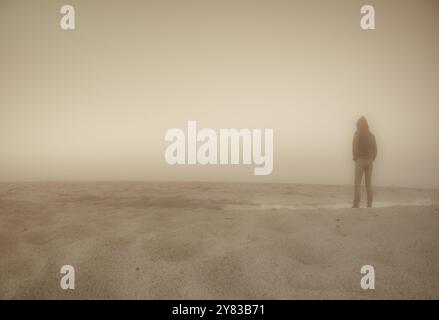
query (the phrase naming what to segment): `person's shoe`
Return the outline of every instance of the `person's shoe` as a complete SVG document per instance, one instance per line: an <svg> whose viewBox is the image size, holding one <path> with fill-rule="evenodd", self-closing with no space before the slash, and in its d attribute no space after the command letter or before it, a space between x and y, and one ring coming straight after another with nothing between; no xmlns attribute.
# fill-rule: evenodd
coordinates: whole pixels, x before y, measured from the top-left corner
<svg viewBox="0 0 439 320"><path fill-rule="evenodd" d="M372 204L368 204L367 207L368 208L372 208Z"/></svg>
<svg viewBox="0 0 439 320"><path fill-rule="evenodd" d="M353 208L359 208L359 205L354 204L352 207Z"/></svg>

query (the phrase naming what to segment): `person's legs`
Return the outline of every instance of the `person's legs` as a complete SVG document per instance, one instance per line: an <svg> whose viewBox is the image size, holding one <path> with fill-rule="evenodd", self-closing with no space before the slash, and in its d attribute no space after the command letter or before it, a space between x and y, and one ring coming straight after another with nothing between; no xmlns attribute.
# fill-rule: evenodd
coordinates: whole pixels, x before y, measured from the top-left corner
<svg viewBox="0 0 439 320"><path fill-rule="evenodd" d="M373 161L371 160L369 164L365 167L365 180L367 195L367 205L368 207L372 207L373 198L372 185L372 180L371 182L372 177Z"/></svg>
<svg viewBox="0 0 439 320"><path fill-rule="evenodd" d="M361 198L361 183L364 169L362 163L361 159L357 159L355 163L355 178L354 185L355 183L354 192L354 196L353 207L358 209Z"/></svg>

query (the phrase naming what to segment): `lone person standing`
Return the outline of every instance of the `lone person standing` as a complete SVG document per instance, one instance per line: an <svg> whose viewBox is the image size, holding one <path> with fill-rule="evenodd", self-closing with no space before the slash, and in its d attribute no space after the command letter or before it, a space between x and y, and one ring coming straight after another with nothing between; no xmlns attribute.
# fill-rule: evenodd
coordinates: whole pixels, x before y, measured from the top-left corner
<svg viewBox="0 0 439 320"><path fill-rule="evenodd" d="M372 207L373 197L371 181L373 165L373 163L377 155L377 147L375 137L370 131L369 128L368 123L365 117L361 117L357 122L357 130L354 135L353 142L353 159L355 162L355 190L354 195L353 208L358 208L361 200L361 185L363 174L365 175L365 181L367 193L367 207Z"/></svg>

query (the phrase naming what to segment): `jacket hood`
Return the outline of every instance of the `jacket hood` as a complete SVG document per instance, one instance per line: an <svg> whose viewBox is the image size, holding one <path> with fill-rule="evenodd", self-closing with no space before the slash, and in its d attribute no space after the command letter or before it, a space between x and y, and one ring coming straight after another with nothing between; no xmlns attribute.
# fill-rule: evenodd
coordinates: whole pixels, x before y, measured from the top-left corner
<svg viewBox="0 0 439 320"><path fill-rule="evenodd" d="M368 123L365 117L363 116L360 118L359 119L356 124L357 128L357 130L367 130L368 132L369 128Z"/></svg>

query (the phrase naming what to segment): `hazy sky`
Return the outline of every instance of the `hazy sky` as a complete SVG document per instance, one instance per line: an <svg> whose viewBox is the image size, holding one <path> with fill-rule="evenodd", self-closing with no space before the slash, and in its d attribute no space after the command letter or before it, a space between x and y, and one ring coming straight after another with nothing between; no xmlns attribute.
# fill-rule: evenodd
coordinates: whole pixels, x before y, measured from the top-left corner
<svg viewBox="0 0 439 320"><path fill-rule="evenodd" d="M383 186L439 187L439 1L410 0L362 1L225 0L83 1L0 1L0 181L47 180L186 180L349 184L353 183L352 138L357 118L363 115L367 117L378 142L378 157L375 164L374 181ZM200 128L274 128L274 170L270 176L253 176L253 165L225 166L169 166L164 159L166 130L173 127L185 129L188 120L196 120ZM69 3L76 8L76 31L62 31L59 25L60 7ZM371 3L376 9L376 31L360 30L360 6Z"/></svg>

